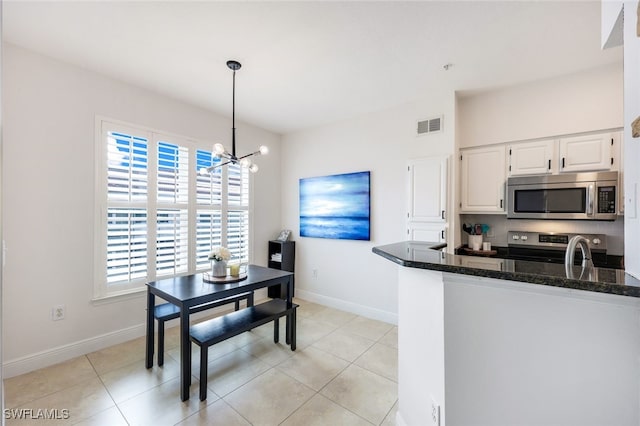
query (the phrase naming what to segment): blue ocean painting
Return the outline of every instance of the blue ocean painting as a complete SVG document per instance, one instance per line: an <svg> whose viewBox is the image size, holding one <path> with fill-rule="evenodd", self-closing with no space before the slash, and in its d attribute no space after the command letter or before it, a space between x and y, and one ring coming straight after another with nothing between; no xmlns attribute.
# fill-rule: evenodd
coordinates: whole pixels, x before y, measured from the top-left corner
<svg viewBox="0 0 640 426"><path fill-rule="evenodd" d="M299 191L300 201L300 236L337 239L370 240L370 171L300 179Z"/></svg>

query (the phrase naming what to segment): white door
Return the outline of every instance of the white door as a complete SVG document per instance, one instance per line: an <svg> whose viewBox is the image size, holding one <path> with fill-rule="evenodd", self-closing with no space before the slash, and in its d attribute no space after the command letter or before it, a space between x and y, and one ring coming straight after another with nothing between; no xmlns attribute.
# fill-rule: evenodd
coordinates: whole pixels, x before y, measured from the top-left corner
<svg viewBox="0 0 640 426"><path fill-rule="evenodd" d="M612 155L613 135L609 133L604 134L599 134L583 136L564 138L560 139L559 145L560 159L560 172L573 172L603 170L610 170L612 163Z"/></svg>
<svg viewBox="0 0 640 426"><path fill-rule="evenodd" d="M507 151L509 154L509 176L513 176L539 174L551 174L553 169L557 169L557 161L554 155L556 148L556 140L541 140L543 141L516 143L512 144L507 147Z"/></svg>
<svg viewBox="0 0 640 426"><path fill-rule="evenodd" d="M444 222L446 217L447 175L448 157L429 157L419 159L411 160L408 166L409 180L409 202L407 219L411 222L415 221L430 222Z"/></svg>
<svg viewBox="0 0 640 426"><path fill-rule="evenodd" d="M504 195L506 174L505 155L505 145L499 145L486 147L461 150L461 212L468 213L474 212L483 213L501 213L505 211L505 200Z"/></svg>

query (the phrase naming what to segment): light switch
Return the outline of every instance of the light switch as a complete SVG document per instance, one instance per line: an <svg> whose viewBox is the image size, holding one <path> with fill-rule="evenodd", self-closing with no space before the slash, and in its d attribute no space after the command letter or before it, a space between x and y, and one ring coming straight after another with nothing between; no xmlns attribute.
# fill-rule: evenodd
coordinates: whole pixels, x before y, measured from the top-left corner
<svg viewBox="0 0 640 426"><path fill-rule="evenodd" d="M638 204L637 193L638 183L634 183L632 191L628 191L631 192L625 196L626 200L625 207L625 216L629 218L636 218L637 212L637 202Z"/></svg>

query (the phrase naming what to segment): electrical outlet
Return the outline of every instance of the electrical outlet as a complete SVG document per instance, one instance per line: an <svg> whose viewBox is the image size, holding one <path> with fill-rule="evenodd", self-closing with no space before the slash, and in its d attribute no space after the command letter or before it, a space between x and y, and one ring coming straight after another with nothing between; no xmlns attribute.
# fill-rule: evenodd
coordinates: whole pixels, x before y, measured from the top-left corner
<svg viewBox="0 0 640 426"><path fill-rule="evenodd" d="M61 320L65 318L65 306L63 305L58 305L52 308L52 320L55 321Z"/></svg>
<svg viewBox="0 0 640 426"><path fill-rule="evenodd" d="M318 274L318 270L317 269L313 269L312 272L312 277L313 279L317 279Z"/></svg>
<svg viewBox="0 0 640 426"><path fill-rule="evenodd" d="M433 397L431 397L431 417L432 423L430 423L434 426L440 426L440 406L438 405Z"/></svg>

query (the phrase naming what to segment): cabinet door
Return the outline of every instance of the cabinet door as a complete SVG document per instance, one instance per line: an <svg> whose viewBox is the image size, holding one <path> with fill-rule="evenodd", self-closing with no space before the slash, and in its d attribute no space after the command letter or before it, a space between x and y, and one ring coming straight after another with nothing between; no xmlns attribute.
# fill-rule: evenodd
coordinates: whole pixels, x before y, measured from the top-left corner
<svg viewBox="0 0 640 426"><path fill-rule="evenodd" d="M557 167L556 160L554 156L556 149L556 140L543 140L541 141L510 144L507 148L509 155L509 176L513 176L552 173L552 169Z"/></svg>
<svg viewBox="0 0 640 426"><path fill-rule="evenodd" d="M444 223L430 223L410 222L408 225L408 239L414 241L437 242L446 242L446 231Z"/></svg>
<svg viewBox="0 0 640 426"><path fill-rule="evenodd" d="M444 222L446 213L447 179L447 171L448 161L447 157L430 157L410 161L408 166L409 180L409 192L408 221Z"/></svg>
<svg viewBox="0 0 640 426"><path fill-rule="evenodd" d="M506 173L505 160L505 145L466 149L461 152L461 212L467 213L476 212L484 213L491 212L504 213L504 193Z"/></svg>
<svg viewBox="0 0 640 426"><path fill-rule="evenodd" d="M612 163L612 153L613 137L610 132L605 134L599 134L583 136L564 138L560 139L560 172L573 172L603 170L610 170Z"/></svg>

